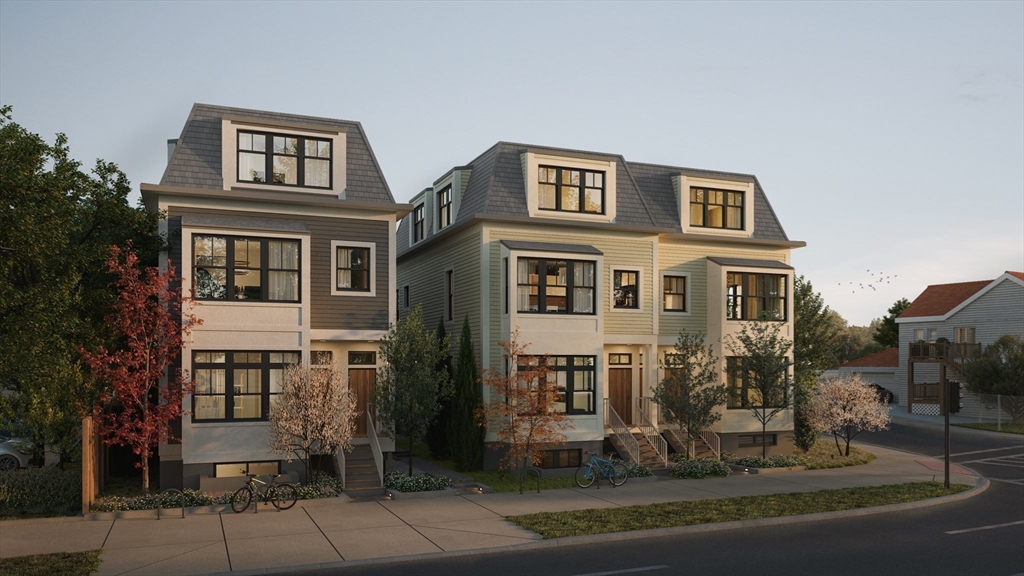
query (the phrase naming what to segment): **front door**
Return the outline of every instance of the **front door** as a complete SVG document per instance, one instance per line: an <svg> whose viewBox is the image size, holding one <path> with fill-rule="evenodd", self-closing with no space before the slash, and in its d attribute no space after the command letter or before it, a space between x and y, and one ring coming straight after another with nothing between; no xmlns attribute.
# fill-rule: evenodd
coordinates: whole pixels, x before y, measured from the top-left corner
<svg viewBox="0 0 1024 576"><path fill-rule="evenodd" d="M632 368L609 368L609 396L612 407L626 425L632 425Z"/></svg>
<svg viewBox="0 0 1024 576"><path fill-rule="evenodd" d="M351 368L349 371L349 382L351 391L355 394L357 405L357 414L354 437L367 437L367 424L365 414L367 403L369 403L375 379L375 368Z"/></svg>

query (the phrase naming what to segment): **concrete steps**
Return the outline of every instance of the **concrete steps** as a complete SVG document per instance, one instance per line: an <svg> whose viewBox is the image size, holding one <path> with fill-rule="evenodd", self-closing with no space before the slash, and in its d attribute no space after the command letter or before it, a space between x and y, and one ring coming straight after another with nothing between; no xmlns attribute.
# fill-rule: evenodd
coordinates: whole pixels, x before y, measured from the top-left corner
<svg viewBox="0 0 1024 576"><path fill-rule="evenodd" d="M369 445L355 445L352 452L345 454L345 486L344 491L351 497L370 497L384 494L384 489Z"/></svg>

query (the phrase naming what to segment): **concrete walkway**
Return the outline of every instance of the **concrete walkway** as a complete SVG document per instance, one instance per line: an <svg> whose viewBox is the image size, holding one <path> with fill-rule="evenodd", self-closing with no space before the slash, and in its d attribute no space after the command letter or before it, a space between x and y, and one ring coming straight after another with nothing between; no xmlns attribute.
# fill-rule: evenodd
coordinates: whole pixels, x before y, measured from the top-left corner
<svg viewBox="0 0 1024 576"><path fill-rule="evenodd" d="M540 537L505 520L504 516L545 511L555 511L792 492L942 479L941 467L936 471L936 461L917 455L869 445L878 458L867 465L830 470L782 472L700 480L680 480L665 478L644 482L631 481L618 488L562 489L528 493L483 494L374 502L354 502L344 498L304 501L284 513L263 506L258 513L219 513L188 515L183 519L171 513L162 519L86 520L82 518L0 521L0 557L103 548L100 574L199 574L225 572L260 572L299 566L336 566L420 555L478 551L535 544ZM952 482L972 484L983 481L962 469L950 477Z"/></svg>

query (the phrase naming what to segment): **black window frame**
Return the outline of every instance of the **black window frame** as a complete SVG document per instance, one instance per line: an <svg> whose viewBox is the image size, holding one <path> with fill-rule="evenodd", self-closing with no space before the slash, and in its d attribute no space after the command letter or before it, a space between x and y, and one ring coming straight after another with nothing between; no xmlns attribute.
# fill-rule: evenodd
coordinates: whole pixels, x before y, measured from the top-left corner
<svg viewBox="0 0 1024 576"><path fill-rule="evenodd" d="M413 244L424 239L425 225L424 204L421 203L415 206L412 213L412 234Z"/></svg>
<svg viewBox="0 0 1024 576"><path fill-rule="evenodd" d="M538 189L538 210L601 215L607 214L606 205L607 176L606 171L545 165L539 165L537 177ZM577 210L562 208L562 186L574 187L578 188ZM586 190L597 190L601 191L601 208L599 212L585 210ZM555 208L542 207L540 199L541 187L547 185L553 185L555 189ZM567 184L563 182L563 171L578 172L580 177L578 185ZM601 179L601 186L592 185L586 185L586 177L589 173L591 176L600 175ZM542 173L541 170L555 170L554 182L547 181L546 173Z"/></svg>
<svg viewBox="0 0 1024 576"><path fill-rule="evenodd" d="M640 295L639 286L641 281L640 274L640 270L630 269L614 269L612 275L613 294L612 297L613 309L624 310L640 310ZM635 277L633 285L621 286L621 274L631 274ZM620 304L620 296L627 296L632 294L632 304Z"/></svg>
<svg viewBox="0 0 1024 576"><path fill-rule="evenodd" d="M538 468L545 469L555 469L578 468L582 463L582 449L564 448L552 449L542 451L542 461ZM566 464L560 464L564 455Z"/></svg>
<svg viewBox="0 0 1024 576"><path fill-rule="evenodd" d="M664 274L662 280L662 311L665 312L683 313L688 312L687 299L688 281L688 277L684 275L674 275ZM667 297L670 296L681 296L682 308L669 308L667 304ZM668 280L680 280L682 284L682 292L669 291Z"/></svg>
<svg viewBox="0 0 1024 576"><path fill-rule="evenodd" d="M192 264L192 298L198 301L251 303L258 302L293 303L302 304L302 240L298 238L277 238L242 235L232 235L195 232L191 234ZM234 298L236 270L256 270L251 266L238 266L234 258L236 240L260 241L261 261L259 266L260 276L260 298ZM225 242L225 266L206 264L201 265L197 263L196 240L200 238L223 238ZM200 269L225 269L224 298L198 296L196 284L199 278ZM296 300L270 299L270 275L274 272L288 272L297 274ZM271 242L282 242L295 243L297 247L295 270L270 267L270 246Z"/></svg>
<svg viewBox="0 0 1024 576"><path fill-rule="evenodd" d="M237 130L235 142L236 154L236 178L239 183L262 185L283 186L324 190L333 190L334 159L336 139L328 135L320 136L302 136L295 134L244 129ZM240 172L242 164L240 159L242 153L251 154L261 154L265 156L265 168L264 177L267 181L262 182L254 180L242 178ZM328 161L328 186L313 186L305 183L305 164L307 159L311 160ZM275 156L296 158L296 184L274 181L273 164ZM242 134L265 136L264 151L248 150L242 149L240 139ZM278 153L274 151L273 138L297 138L296 154ZM320 156L306 156L306 141L329 142L330 155L326 157Z"/></svg>
<svg viewBox="0 0 1024 576"><path fill-rule="evenodd" d="M772 410L779 408L788 408L790 391L788 387L781 399L781 404L776 406L768 406L754 405L750 400L749 396L751 392L758 393L757 389L750 384L751 379L750 370L743 370L743 356L730 356L725 358L726 362L726 381L727 397L726 406L727 410L750 409L760 409L765 408Z"/></svg>
<svg viewBox="0 0 1024 576"><path fill-rule="evenodd" d="M540 258L525 256L521 256L516 259L517 285L517 313L524 314L552 314L593 315L597 314L597 299L598 269L596 261L576 259L550 258ZM558 263L564 262L566 266L566 304L565 311L547 310L547 274L541 274L539 270L546 269L549 262ZM537 311L519 309L519 292L522 287L537 287ZM519 271L519 263L524 260L528 262L536 261L538 269L537 284L521 282ZM577 287L575 277L575 264L589 264L593 271L593 286L583 284ZM591 295L591 312L576 312L576 297L575 293L577 289L585 290L589 288ZM552 286L552 288L561 288L561 286ZM529 272L526 279L529 280Z"/></svg>
<svg viewBox="0 0 1024 576"><path fill-rule="evenodd" d="M727 320L736 321L766 320L784 322L788 320L788 307L791 289L787 274L777 274L741 272L726 272L726 299L725 312ZM770 294L768 279L781 280L782 296ZM769 302L781 302L781 315L770 314L775 308L769 306ZM760 303L753 317L748 313L747 308L750 302ZM746 294L750 278L755 278L755 294ZM731 283L734 277L740 277L739 284Z"/></svg>
<svg viewBox="0 0 1024 576"><path fill-rule="evenodd" d="M370 350L353 350L348 352L347 358L348 360L348 365L353 366L376 366L377 362L377 352ZM368 360L359 357L361 355L366 355L369 354Z"/></svg>
<svg viewBox="0 0 1024 576"><path fill-rule="evenodd" d="M437 193L438 215L438 230L444 229L452 224L452 186L448 185Z"/></svg>
<svg viewBox="0 0 1024 576"><path fill-rule="evenodd" d="M454 279L454 269L449 269L445 271L445 317L446 321L453 321L455 317L454 310L454 290L455 286Z"/></svg>
<svg viewBox="0 0 1024 576"><path fill-rule="evenodd" d="M608 362L609 366L632 366L632 353L609 353L608 358Z"/></svg>
<svg viewBox="0 0 1024 576"><path fill-rule="evenodd" d="M373 252L370 247L362 246L352 246L339 244L334 247L335 253L335 268L333 276L334 286L334 290L340 292L371 292L373 288L373 283L371 261L373 256ZM365 271L367 280L365 288L358 288L352 287L346 288L338 285L338 272L343 270L356 271ZM342 260L339 253L341 250L364 251L366 255L364 268L357 268L351 267L345 268L341 266ZM349 261L352 261L351 256Z"/></svg>
<svg viewBox="0 0 1024 576"><path fill-rule="evenodd" d="M559 394L564 397L565 415L592 415L597 413L597 363L596 356L590 355L559 355L525 355L517 358L517 370L526 370L530 368L532 361L545 364L552 374L566 372L565 382L566 386ZM579 391L579 393L589 392L594 410L576 409L574 396L578 391L569 387L574 383L575 372L592 372L591 383L591 389ZM576 359L589 360L589 364L576 365ZM565 359L559 363L558 359ZM554 379L557 383L557 375Z"/></svg>
<svg viewBox="0 0 1024 576"><path fill-rule="evenodd" d="M196 402L198 397L209 396L223 396L219 394L204 394L193 391L191 400L192 408L192 423L214 422L222 423L267 421L269 417L271 394L270 390L271 380L271 370L284 370L292 362L271 362L271 354L296 354L296 364L301 363L302 355L301 350L192 350L192 371L193 377L199 370L212 369L224 369L224 418L196 418ZM261 401L261 416L256 418L234 418L234 372L237 366L249 368L258 364L247 362L236 362L234 354L257 354L263 355L258 365L261 372L261 390L259 394ZM225 354L225 362L197 362L198 354Z"/></svg>
<svg viewBox="0 0 1024 576"><path fill-rule="evenodd" d="M268 461L231 462L222 462L214 463L214 477L221 478L236 477L240 478L245 476L245 474L249 473L250 469L253 464L264 465L276 465L277 469L271 474L280 474L280 460L270 460ZM223 476L216 473L219 466L235 466L244 467L243 473L238 475Z"/></svg>
<svg viewBox="0 0 1024 576"><path fill-rule="evenodd" d="M690 208L689 225L692 227L742 231L746 229L745 211L746 207L746 195L745 191L700 187L690 187ZM722 210L722 226L708 225L708 218L709 206L720 206ZM738 208L740 216L740 227L729 226L729 210ZM701 223L697 224L693 221L693 210L695 206L701 207ZM711 193L722 194L722 204L710 202ZM731 195L738 195L740 202L738 206L730 203ZM701 200L696 199L699 192L702 196Z"/></svg>
<svg viewBox="0 0 1024 576"><path fill-rule="evenodd" d="M758 448L762 447L762 434L742 434L737 436L737 448ZM777 433L766 433L764 440L764 446L778 446Z"/></svg>

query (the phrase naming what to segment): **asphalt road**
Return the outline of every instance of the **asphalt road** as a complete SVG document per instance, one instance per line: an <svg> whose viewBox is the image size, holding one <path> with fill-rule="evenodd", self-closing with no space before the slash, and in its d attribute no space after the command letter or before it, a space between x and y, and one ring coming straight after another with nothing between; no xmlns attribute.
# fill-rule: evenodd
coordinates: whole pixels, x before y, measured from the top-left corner
<svg viewBox="0 0 1024 576"><path fill-rule="evenodd" d="M989 478L993 482L987 492L964 501L907 511L842 519L615 542L487 554L422 561L347 567L331 570L293 572L305 575L343 574L348 575L445 575L480 574L490 576L548 575L552 576L634 574L639 576L739 574L780 575L806 574L892 576L928 575L1001 576L1024 574L1024 437L953 428L951 435L952 460ZM942 455L942 427L915 423L894 423L889 431L861 435L857 440L932 456Z"/></svg>

